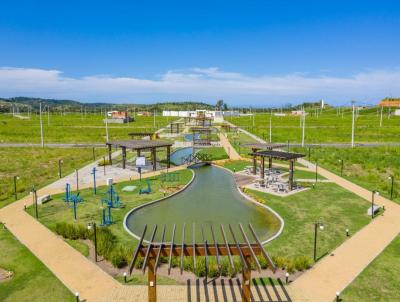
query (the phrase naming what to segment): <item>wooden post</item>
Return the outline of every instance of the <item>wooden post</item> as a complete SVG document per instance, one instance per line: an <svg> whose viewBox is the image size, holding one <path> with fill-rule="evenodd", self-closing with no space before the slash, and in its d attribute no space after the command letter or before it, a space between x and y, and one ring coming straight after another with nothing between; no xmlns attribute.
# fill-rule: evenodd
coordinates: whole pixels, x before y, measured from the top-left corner
<svg viewBox="0 0 400 302"><path fill-rule="evenodd" d="M272 157L269 157L269 168L271 171L272 167Z"/></svg>
<svg viewBox="0 0 400 302"><path fill-rule="evenodd" d="M167 146L167 168L170 168L170 146Z"/></svg>
<svg viewBox="0 0 400 302"><path fill-rule="evenodd" d="M108 154L109 164L112 165L112 148L111 144L108 144Z"/></svg>
<svg viewBox="0 0 400 302"><path fill-rule="evenodd" d="M292 160L290 160L289 175L289 190L291 191L293 188L293 182L294 166L294 161Z"/></svg>
<svg viewBox="0 0 400 302"><path fill-rule="evenodd" d="M256 157L257 156L253 155L253 174L256 175L257 164ZM253 153L254 152L257 150L253 149Z"/></svg>
<svg viewBox="0 0 400 302"><path fill-rule="evenodd" d="M250 286L251 278L251 272L250 268L251 262L251 255L249 254L245 254L247 255L244 255L246 263L248 264L249 269L247 269L243 268L242 273L242 301L245 302L250 302L251 300L251 290Z"/></svg>
<svg viewBox="0 0 400 302"><path fill-rule="evenodd" d="M156 148L152 148L152 152L151 150L152 154L153 166L153 171L156 171Z"/></svg>
<svg viewBox="0 0 400 302"><path fill-rule="evenodd" d="M148 301L151 302L156 302L157 298L156 287L156 283L155 264L155 259L154 257L150 257L148 261Z"/></svg>
<svg viewBox="0 0 400 302"><path fill-rule="evenodd" d="M141 155L141 151L139 148L137 151L137 157L140 157Z"/></svg>
<svg viewBox="0 0 400 302"><path fill-rule="evenodd" d="M264 179L265 173L264 168L265 170L265 159L263 155L261 158L261 174L260 174L262 179Z"/></svg>
<svg viewBox="0 0 400 302"><path fill-rule="evenodd" d="M122 168L125 169L126 167L126 147L122 147Z"/></svg>

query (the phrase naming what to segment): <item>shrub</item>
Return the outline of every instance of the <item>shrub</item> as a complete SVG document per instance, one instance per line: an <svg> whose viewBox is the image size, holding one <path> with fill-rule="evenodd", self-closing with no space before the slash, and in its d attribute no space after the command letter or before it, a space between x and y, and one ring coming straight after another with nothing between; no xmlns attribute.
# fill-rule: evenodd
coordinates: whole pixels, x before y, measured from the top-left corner
<svg viewBox="0 0 400 302"><path fill-rule="evenodd" d="M295 269L299 271L302 271L310 268L312 264L312 260L310 257L306 256L297 256L296 258L295 256L294 263Z"/></svg>
<svg viewBox="0 0 400 302"><path fill-rule="evenodd" d="M88 238L88 231L86 227L86 226L79 224L76 225L63 222L59 223L56 223L55 229L56 233L60 235L64 238L74 240L80 239L84 239Z"/></svg>
<svg viewBox="0 0 400 302"><path fill-rule="evenodd" d="M127 259L127 255L126 248L125 248L121 245L116 245L112 250L110 256L110 260L113 265L118 268L122 268L126 266L128 263Z"/></svg>

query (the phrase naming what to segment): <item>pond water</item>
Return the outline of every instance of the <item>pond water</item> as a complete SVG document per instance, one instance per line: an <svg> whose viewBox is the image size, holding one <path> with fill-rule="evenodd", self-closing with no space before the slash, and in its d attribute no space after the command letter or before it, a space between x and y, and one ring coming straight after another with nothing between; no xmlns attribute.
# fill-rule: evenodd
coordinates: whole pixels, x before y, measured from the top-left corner
<svg viewBox="0 0 400 302"><path fill-rule="evenodd" d="M192 147L186 147L177 150L172 153L171 152L170 159L171 163L176 164L174 165L179 165L183 164L183 159L194 153L194 148Z"/></svg>
<svg viewBox="0 0 400 302"><path fill-rule="evenodd" d="M184 135L185 142L186 141L191 141L189 142L193 141L193 134L188 134ZM198 133L196 133L195 136L196 139L199 139L200 138L200 134Z"/></svg>
<svg viewBox="0 0 400 302"><path fill-rule="evenodd" d="M249 238L253 241L247 226L250 222L262 242L276 234L280 228L281 222L272 212L245 199L237 190L232 174L224 169L209 165L205 165L194 168L196 176L191 185L182 192L165 200L143 207L129 214L126 221L128 229L137 236L141 235L145 224L149 225L146 238L148 240L154 224L159 226L155 240L160 240L162 225L166 224L166 241L170 240L172 232L172 225L176 224L175 242L181 242L183 224L186 223L185 243L193 243L193 232L192 227L194 222L196 242L203 242L201 228L203 224L206 239L213 243L209 225L214 224L217 241L222 242L220 224L224 225L228 241L232 242L228 224L231 224L239 241L243 241L238 226L238 222L242 224Z"/></svg>

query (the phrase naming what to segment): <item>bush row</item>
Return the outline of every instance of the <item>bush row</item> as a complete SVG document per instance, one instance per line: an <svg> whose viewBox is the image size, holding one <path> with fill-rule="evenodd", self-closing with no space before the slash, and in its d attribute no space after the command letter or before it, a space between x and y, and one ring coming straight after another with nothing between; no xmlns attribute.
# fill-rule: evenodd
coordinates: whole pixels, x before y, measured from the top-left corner
<svg viewBox="0 0 400 302"><path fill-rule="evenodd" d="M112 263L115 267L122 268L128 265L131 259L133 253L133 249L124 246L116 242L116 238L108 228L102 227L97 227L97 249L99 254ZM296 271L302 271L311 267L312 261L310 257L305 256L287 257L278 256L271 258L277 267L292 273ZM64 223L57 223L55 229L56 233L66 238L75 240L78 239L89 239L93 241L93 230L89 231L85 225ZM194 270L193 258L189 257L183 257L183 269L194 273L199 277L204 277L206 272L205 267L205 257L196 257L196 270ZM228 257L220 257L221 276L233 276L242 270L241 262L239 256L233 256L234 269L231 268ZM218 265L215 257L208 257L208 277L218 277ZM180 267L180 257L172 257L171 263L172 267ZM262 257L258 257L258 261L263 269L267 268L268 264L266 260ZM139 258L136 263L136 268L141 268L144 259ZM160 263L168 263L168 257L160 257ZM256 269L254 261L250 268Z"/></svg>

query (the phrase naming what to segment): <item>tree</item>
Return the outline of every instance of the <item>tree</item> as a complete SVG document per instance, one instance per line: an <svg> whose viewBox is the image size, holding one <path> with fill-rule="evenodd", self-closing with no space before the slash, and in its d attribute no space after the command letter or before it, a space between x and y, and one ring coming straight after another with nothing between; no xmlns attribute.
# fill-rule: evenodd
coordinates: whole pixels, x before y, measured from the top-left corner
<svg viewBox="0 0 400 302"><path fill-rule="evenodd" d="M216 106L215 106L217 110L221 110L224 104L224 101L221 99L217 101Z"/></svg>

